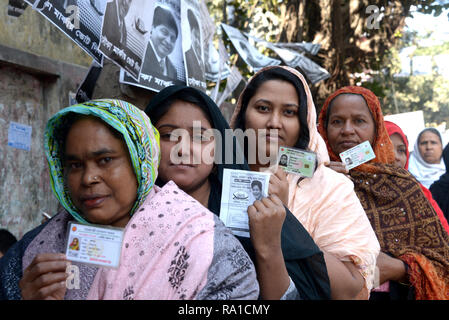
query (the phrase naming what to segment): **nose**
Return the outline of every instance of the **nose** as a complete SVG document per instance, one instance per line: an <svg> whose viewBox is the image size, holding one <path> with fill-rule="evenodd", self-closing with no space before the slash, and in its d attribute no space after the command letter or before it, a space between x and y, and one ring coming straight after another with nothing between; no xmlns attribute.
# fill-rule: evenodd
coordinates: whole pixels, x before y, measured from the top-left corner
<svg viewBox="0 0 449 320"><path fill-rule="evenodd" d="M282 121L281 116L276 112L272 112L274 113L271 113L270 117L268 120L267 125L267 129L281 129L282 125Z"/></svg>
<svg viewBox="0 0 449 320"><path fill-rule="evenodd" d="M395 161L400 167L401 162L401 158L399 157L398 152L395 152Z"/></svg>
<svg viewBox="0 0 449 320"><path fill-rule="evenodd" d="M88 186L99 183L101 180L101 176L97 168L92 165L86 165L85 168L82 178L82 183L86 186Z"/></svg>
<svg viewBox="0 0 449 320"><path fill-rule="evenodd" d="M182 157L183 156L188 155L190 152L190 137L186 136L186 134L183 134L181 137L181 141L179 141L178 146L179 144L178 151L178 156Z"/></svg>
<svg viewBox="0 0 449 320"><path fill-rule="evenodd" d="M354 133L354 128L350 120L346 120L348 121L345 121L343 126L342 129L342 134L346 135L350 135Z"/></svg>

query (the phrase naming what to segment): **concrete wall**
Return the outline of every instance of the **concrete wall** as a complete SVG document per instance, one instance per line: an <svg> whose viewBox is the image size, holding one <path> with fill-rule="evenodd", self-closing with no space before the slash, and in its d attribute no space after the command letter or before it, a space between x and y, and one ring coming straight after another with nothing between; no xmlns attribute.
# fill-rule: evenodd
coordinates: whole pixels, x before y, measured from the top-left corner
<svg viewBox="0 0 449 320"><path fill-rule="evenodd" d="M75 92L87 72L87 68L92 59L72 41L37 12L28 7L22 16L17 18L6 16L8 0L0 0L0 171L0 228L7 228L18 238L33 228L39 225L42 220L41 210L54 215L59 205L51 190L48 169L43 150L43 133L47 121L55 112L69 105L69 92ZM31 147L29 151L18 149L8 146L8 131L11 121L27 125L32 127Z"/></svg>
<svg viewBox="0 0 449 320"><path fill-rule="evenodd" d="M0 44L17 49L53 59L84 66L89 66L92 60L88 54L87 54L62 32L39 13L28 6L22 15L18 17L10 17L7 13L8 0L0 0Z"/></svg>

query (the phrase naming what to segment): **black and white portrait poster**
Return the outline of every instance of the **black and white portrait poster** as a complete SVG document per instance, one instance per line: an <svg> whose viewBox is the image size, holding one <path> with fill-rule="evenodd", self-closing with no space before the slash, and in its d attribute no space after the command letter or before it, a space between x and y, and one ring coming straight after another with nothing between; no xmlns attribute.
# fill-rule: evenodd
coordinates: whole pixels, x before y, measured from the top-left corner
<svg viewBox="0 0 449 320"><path fill-rule="evenodd" d="M276 47L288 48L293 50L305 52L312 55L316 55L320 49L322 45L313 43L306 42L302 42L300 43L276 43Z"/></svg>
<svg viewBox="0 0 449 320"><path fill-rule="evenodd" d="M211 17L206 4L204 0L200 0L199 3L199 11L202 28L203 42L203 46L206 47L213 38L216 29L214 21Z"/></svg>
<svg viewBox="0 0 449 320"><path fill-rule="evenodd" d="M262 54L253 46L249 43L247 38L243 35L241 31L235 28L225 24L221 24L224 30L234 46L238 53L247 64L252 68L253 72L256 72L262 68L268 66L279 65L282 61L268 57Z"/></svg>
<svg viewBox="0 0 449 320"><path fill-rule="evenodd" d="M141 87L158 92L164 88L173 85L186 84L182 47L181 24L181 17L180 0L158 0L155 5L152 27L149 33L146 52L139 80L137 82L125 72L121 71L120 82Z"/></svg>
<svg viewBox="0 0 449 320"><path fill-rule="evenodd" d="M198 0L183 0L181 3L181 22L183 33L182 46L184 54L185 67L186 73L187 85L198 89L204 91L206 90L205 72L204 53L205 46L203 44L203 34L202 21L200 18L200 6Z"/></svg>
<svg viewBox="0 0 449 320"><path fill-rule="evenodd" d="M134 78L137 80L141 71L142 63L144 59L145 51L148 40L150 27L152 24L155 0L108 0L104 16L100 46L100 50L103 54L129 73Z"/></svg>
<svg viewBox="0 0 449 320"><path fill-rule="evenodd" d="M216 48L215 48L214 44L212 40L210 40L208 45L205 50L205 75L207 80L215 82L226 79L230 73L230 68L228 64L228 59L223 59Z"/></svg>
<svg viewBox="0 0 449 320"><path fill-rule="evenodd" d="M33 3L33 8L43 15L70 38L79 46L97 61L101 65L103 56L99 49L102 23L107 0L40 0Z"/></svg>

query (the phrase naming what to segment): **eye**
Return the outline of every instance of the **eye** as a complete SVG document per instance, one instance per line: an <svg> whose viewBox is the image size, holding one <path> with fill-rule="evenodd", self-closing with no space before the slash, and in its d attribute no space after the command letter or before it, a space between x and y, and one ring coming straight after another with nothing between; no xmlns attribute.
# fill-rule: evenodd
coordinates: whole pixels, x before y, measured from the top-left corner
<svg viewBox="0 0 449 320"><path fill-rule="evenodd" d="M170 132L160 133L160 136L161 140L168 141L178 141L180 139L181 135L177 134L173 131Z"/></svg>
<svg viewBox="0 0 449 320"><path fill-rule="evenodd" d="M343 122L339 119L333 119L330 123L333 125L338 125L342 123Z"/></svg>
<svg viewBox="0 0 449 320"><path fill-rule="evenodd" d="M359 118L355 120L355 123L360 124L366 123L367 122L363 119L361 118Z"/></svg>
<svg viewBox="0 0 449 320"><path fill-rule="evenodd" d="M256 107L257 110L261 112L267 112L269 111L269 107L264 105L260 105Z"/></svg>
<svg viewBox="0 0 449 320"><path fill-rule="evenodd" d="M200 142L205 141L205 139L204 135L200 134L199 135L195 135L192 137L192 141L196 142Z"/></svg>
<svg viewBox="0 0 449 320"><path fill-rule="evenodd" d="M82 163L80 162L69 162L67 165L69 169L78 169L82 167Z"/></svg>
<svg viewBox="0 0 449 320"><path fill-rule="evenodd" d="M291 116L289 117L297 115L297 110L293 109L286 109L284 112L284 114L287 116Z"/></svg>
<svg viewBox="0 0 449 320"><path fill-rule="evenodd" d="M112 158L110 157L104 157L100 159L100 163L102 164L106 164L110 162L111 160L112 162Z"/></svg>

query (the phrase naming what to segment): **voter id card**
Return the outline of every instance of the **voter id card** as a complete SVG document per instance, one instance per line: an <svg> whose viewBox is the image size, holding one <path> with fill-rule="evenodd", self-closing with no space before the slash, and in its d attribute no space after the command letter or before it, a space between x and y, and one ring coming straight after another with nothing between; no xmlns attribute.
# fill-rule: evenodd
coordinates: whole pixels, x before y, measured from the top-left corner
<svg viewBox="0 0 449 320"><path fill-rule="evenodd" d="M70 222L66 249L66 258L71 261L95 265L103 267L118 268L120 260L123 239L124 229L109 226L87 225L74 222Z"/></svg>
<svg viewBox="0 0 449 320"><path fill-rule="evenodd" d="M341 153L340 152L340 157L343 163L345 163L348 170L349 170L373 159L376 157L372 148L368 140L364 142Z"/></svg>
<svg viewBox="0 0 449 320"><path fill-rule="evenodd" d="M282 168L285 172L299 175L303 177L312 177L314 173L316 166L316 153L299 149L280 146L278 156L278 166Z"/></svg>

